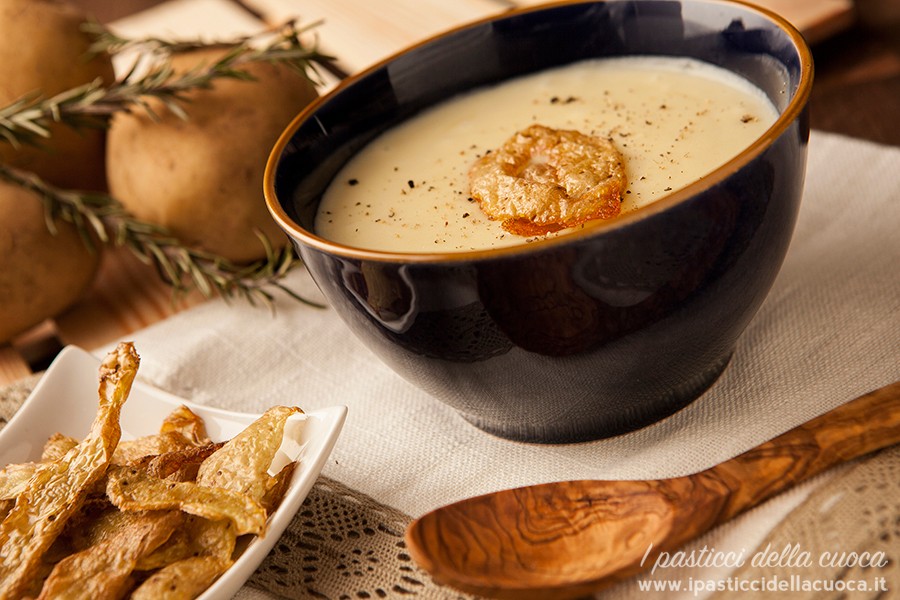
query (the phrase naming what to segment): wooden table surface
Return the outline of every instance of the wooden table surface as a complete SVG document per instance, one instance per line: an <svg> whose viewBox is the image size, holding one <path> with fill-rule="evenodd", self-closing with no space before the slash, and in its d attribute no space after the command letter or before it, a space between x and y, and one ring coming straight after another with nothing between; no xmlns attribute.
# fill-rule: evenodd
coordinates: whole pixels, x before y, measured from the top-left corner
<svg viewBox="0 0 900 600"><path fill-rule="evenodd" d="M811 100L812 127L900 147L900 1L888 0L756 0L787 17L805 33L813 49L817 73ZM342 70L351 73L396 50L450 26L516 6L537 3L529 0L268 0L70 0L104 23L127 27L142 16L165 12L195 14L204 19L214 16L230 23L274 23L298 14L303 21L323 19L320 36L323 48L338 57ZM108 252L89 294L65 313L0 347L0 386L45 368L64 344L76 344L89 349L103 345L203 301L196 295L174 302L153 271L124 252Z"/></svg>

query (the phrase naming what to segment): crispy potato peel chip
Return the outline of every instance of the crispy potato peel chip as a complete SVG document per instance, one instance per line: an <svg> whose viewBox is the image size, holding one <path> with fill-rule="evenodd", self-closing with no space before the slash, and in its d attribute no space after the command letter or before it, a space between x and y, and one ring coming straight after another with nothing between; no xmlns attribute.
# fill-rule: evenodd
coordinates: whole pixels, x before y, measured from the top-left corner
<svg viewBox="0 0 900 600"><path fill-rule="evenodd" d="M180 435L194 446L203 446L210 443L203 420L186 406L182 405L167 416L160 428L160 434L176 433Z"/></svg>
<svg viewBox="0 0 900 600"><path fill-rule="evenodd" d="M230 561L234 553L237 535L231 521L212 521L186 513L184 524L162 545L153 552L141 558L135 569L139 571L154 571L176 562L195 556L212 556L224 561Z"/></svg>
<svg viewBox="0 0 900 600"><path fill-rule="evenodd" d="M269 409L260 417L201 464L197 477L197 483L205 486L222 488L245 494L257 501L262 501L272 482L268 472L275 454L282 443L284 427L287 420L292 415L302 413L302 410L296 407L277 406Z"/></svg>
<svg viewBox="0 0 900 600"><path fill-rule="evenodd" d="M45 582L38 600L47 600L55 598L94 600L98 598L122 597L130 586L130 579L138 560L166 541L183 521L183 515L177 511L152 511L131 514L119 524L115 534L81 552L68 556L57 564Z"/></svg>
<svg viewBox="0 0 900 600"><path fill-rule="evenodd" d="M178 509L191 514L214 520L229 519L235 526L239 536L248 533L259 534L264 531L267 516L265 510L257 501L246 495L219 488L213 488L192 482L175 482L152 477L143 470L135 467L113 467L108 474L107 494L112 503L121 510L132 511Z"/></svg>
<svg viewBox="0 0 900 600"><path fill-rule="evenodd" d="M157 600L162 597L168 600L189 600L194 598L202 592L220 575L230 566L231 562L214 556L200 556L189 558L167 565L149 578L134 591L131 596L131 600Z"/></svg>
<svg viewBox="0 0 900 600"><path fill-rule="evenodd" d="M57 433L46 442L39 461L8 465L0 471L0 600L64 598L94 600L109 598L195 598L232 565L239 551L239 535L264 535L268 518L277 507L288 488L297 462L284 463L287 456L279 453L289 417L302 412L298 407L272 407L228 442L211 442L203 419L184 405L173 411L162 422L157 434L121 442L120 414L138 370L139 358L132 344L121 343L105 358L100 367L98 410L87 436L81 441Z"/></svg>
<svg viewBox="0 0 900 600"><path fill-rule="evenodd" d="M507 231L521 236L543 235L592 221L610 219L618 215L627 180L622 156L609 139L572 130L558 129L534 124L514 134L495 151L485 154L472 165L469 174L470 193L490 219L500 221Z"/></svg>
<svg viewBox="0 0 900 600"><path fill-rule="evenodd" d="M200 446L194 446L178 451L168 452L151 457L146 462L147 472L150 476L175 481L191 481L195 480L200 466L205 459L222 447L221 443L210 443Z"/></svg>
<svg viewBox="0 0 900 600"><path fill-rule="evenodd" d="M12 464L0 471L0 500L14 500L19 494L23 493L29 480L35 473L40 463L23 463L19 464Z"/></svg>
<svg viewBox="0 0 900 600"><path fill-rule="evenodd" d="M41 462L45 462L57 459L62 457L70 450L78 444L78 440L62 434L58 433L50 437L46 443L42 451Z"/></svg>
<svg viewBox="0 0 900 600"><path fill-rule="evenodd" d="M121 409L129 393L139 365L139 357L131 344L122 343L106 357L100 367L99 409L87 437L61 457L47 463L41 463L26 485L24 491L17 496L15 505L0 525L0 598L5 600L23 596L33 574L40 566L41 557L62 531L66 522L78 509L86 493L103 475L120 437L119 417Z"/></svg>

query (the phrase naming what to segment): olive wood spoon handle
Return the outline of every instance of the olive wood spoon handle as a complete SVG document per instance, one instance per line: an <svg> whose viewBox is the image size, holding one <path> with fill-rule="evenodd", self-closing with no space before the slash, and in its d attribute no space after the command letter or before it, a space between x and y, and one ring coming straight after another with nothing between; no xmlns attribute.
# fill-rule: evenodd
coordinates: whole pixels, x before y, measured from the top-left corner
<svg viewBox="0 0 900 600"><path fill-rule="evenodd" d="M480 595L502 598L570 598L588 594L651 567L661 552L670 552L718 525L830 467L900 442L900 381L860 397L721 464L689 476L647 481L569 481L522 487L471 498L434 510L411 523L405 535L411 557L438 582Z"/></svg>

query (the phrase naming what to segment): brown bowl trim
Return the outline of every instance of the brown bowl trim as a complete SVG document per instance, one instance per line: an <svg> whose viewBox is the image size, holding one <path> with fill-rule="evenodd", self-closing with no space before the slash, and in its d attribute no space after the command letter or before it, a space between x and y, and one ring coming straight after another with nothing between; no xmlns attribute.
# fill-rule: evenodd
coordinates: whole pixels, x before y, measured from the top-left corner
<svg viewBox="0 0 900 600"><path fill-rule="evenodd" d="M425 39L391 55L367 68L341 81L329 93L314 100L295 117L279 137L269 156L264 173L264 193L266 203L275 221L293 236L309 246L325 253L361 260L402 263L439 263L481 260L524 254L594 236L597 232L623 227L650 217L720 183L748 164L776 141L798 118L807 104L811 92L814 70L812 54L801 32L783 17L768 9L743 0L701 0L709 4L738 5L750 11L758 13L774 23L788 35L797 49L801 64L801 77L796 94L775 123L754 142L733 158L696 182L658 199L645 207L628 213L610 222L551 238L499 248L459 252L423 253L390 252L366 249L332 242L298 226L285 212L277 198L274 187L275 173L282 153L302 122L321 105L337 93L404 54L435 40L467 28L499 19L562 5L591 3L596 0L565 0L558 2L514 9L460 25Z"/></svg>

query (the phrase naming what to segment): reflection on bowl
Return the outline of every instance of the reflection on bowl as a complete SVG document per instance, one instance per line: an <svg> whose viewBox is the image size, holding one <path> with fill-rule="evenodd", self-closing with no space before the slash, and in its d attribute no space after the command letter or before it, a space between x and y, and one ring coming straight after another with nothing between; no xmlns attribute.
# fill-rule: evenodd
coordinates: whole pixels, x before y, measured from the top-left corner
<svg viewBox="0 0 900 600"><path fill-rule="evenodd" d="M807 102L812 80L811 56L799 33L779 17L749 5L713 0L573 2L515 11L459 28L415 46L354 77L305 109L292 123L274 148L266 172L266 197L271 212L288 234L315 280L348 327L400 375L454 407L477 427L509 439L543 442L573 442L620 434L662 419L699 396L725 368L739 336L767 295L788 247L802 192L808 136ZM778 109L778 121L745 150L704 178L606 225L512 247L447 253L377 251L333 242L316 235L314 221L323 193L348 160L380 133L451 96L506 79L589 58L633 55L688 56L734 72L760 88Z"/></svg>

